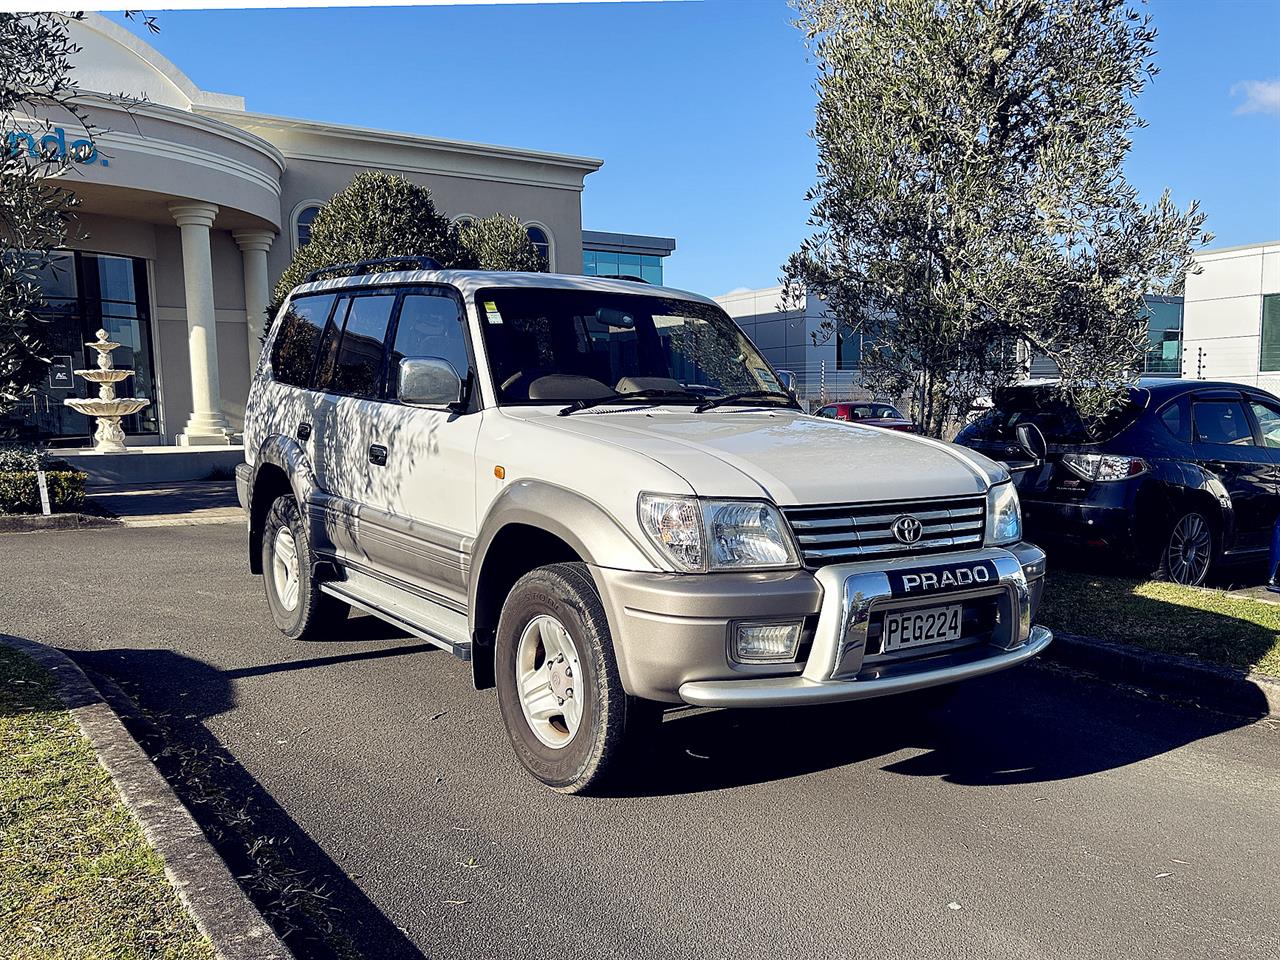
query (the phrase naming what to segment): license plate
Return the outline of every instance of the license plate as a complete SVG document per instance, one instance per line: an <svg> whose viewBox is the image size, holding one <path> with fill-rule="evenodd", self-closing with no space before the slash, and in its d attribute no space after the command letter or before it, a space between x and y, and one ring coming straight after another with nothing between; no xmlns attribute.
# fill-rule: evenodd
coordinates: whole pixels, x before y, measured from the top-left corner
<svg viewBox="0 0 1280 960"><path fill-rule="evenodd" d="M960 638L963 608L960 603L941 607L934 607L897 612L887 612L884 616L882 639L882 652L888 653L907 648L956 640Z"/></svg>

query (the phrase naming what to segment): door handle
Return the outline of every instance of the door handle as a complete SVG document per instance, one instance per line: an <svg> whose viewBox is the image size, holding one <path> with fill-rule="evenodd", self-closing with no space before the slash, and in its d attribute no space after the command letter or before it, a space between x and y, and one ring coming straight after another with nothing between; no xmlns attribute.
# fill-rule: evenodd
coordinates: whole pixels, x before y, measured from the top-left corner
<svg viewBox="0 0 1280 960"><path fill-rule="evenodd" d="M387 447L380 444L371 444L368 449L368 454L369 462L375 465L382 466L386 465L388 453Z"/></svg>
<svg viewBox="0 0 1280 960"><path fill-rule="evenodd" d="M296 429L296 435L299 440L304 442L309 439L312 432L312 425L308 422L303 421L299 423Z"/></svg>

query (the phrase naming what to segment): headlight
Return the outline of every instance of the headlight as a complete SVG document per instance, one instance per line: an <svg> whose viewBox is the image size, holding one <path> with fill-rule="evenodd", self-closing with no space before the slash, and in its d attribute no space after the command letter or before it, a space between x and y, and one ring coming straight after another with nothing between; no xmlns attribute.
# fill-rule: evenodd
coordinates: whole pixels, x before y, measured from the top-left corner
<svg viewBox="0 0 1280 960"><path fill-rule="evenodd" d="M985 543L988 546L1006 545L1022 540L1022 524L1019 499L1016 490L1010 481L993 486L988 492L986 518Z"/></svg>
<svg viewBox="0 0 1280 960"><path fill-rule="evenodd" d="M678 569L687 572L775 568L798 566L797 555L790 535L776 507L771 504L755 501L701 500L695 497L646 494L639 497L638 512L641 525L651 540Z"/></svg>

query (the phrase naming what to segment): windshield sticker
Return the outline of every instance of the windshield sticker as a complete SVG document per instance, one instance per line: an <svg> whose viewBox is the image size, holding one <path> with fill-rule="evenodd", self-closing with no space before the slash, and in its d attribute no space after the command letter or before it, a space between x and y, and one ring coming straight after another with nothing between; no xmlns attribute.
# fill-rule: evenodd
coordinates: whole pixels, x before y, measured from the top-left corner
<svg viewBox="0 0 1280 960"><path fill-rule="evenodd" d="M491 301L485 301L484 305L487 321L491 324L502 324L503 320L495 302Z"/></svg>

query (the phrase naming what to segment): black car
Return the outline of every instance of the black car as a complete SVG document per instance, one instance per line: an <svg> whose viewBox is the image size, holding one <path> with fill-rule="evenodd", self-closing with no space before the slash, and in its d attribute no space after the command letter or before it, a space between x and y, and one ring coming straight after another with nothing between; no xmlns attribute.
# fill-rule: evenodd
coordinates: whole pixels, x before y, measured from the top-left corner
<svg viewBox="0 0 1280 960"><path fill-rule="evenodd" d="M1050 385L1022 385L996 391L992 409L960 431L956 441L1012 466L1030 540L1066 542L1121 551L1130 559L1178 583L1200 585L1218 562L1264 556L1280 509L1280 400L1262 390L1236 384L1199 381L1144 379L1129 390L1128 402L1091 430ZM1035 424L1047 445L1042 462L1028 464L1028 432L1018 435L1019 424Z"/></svg>

